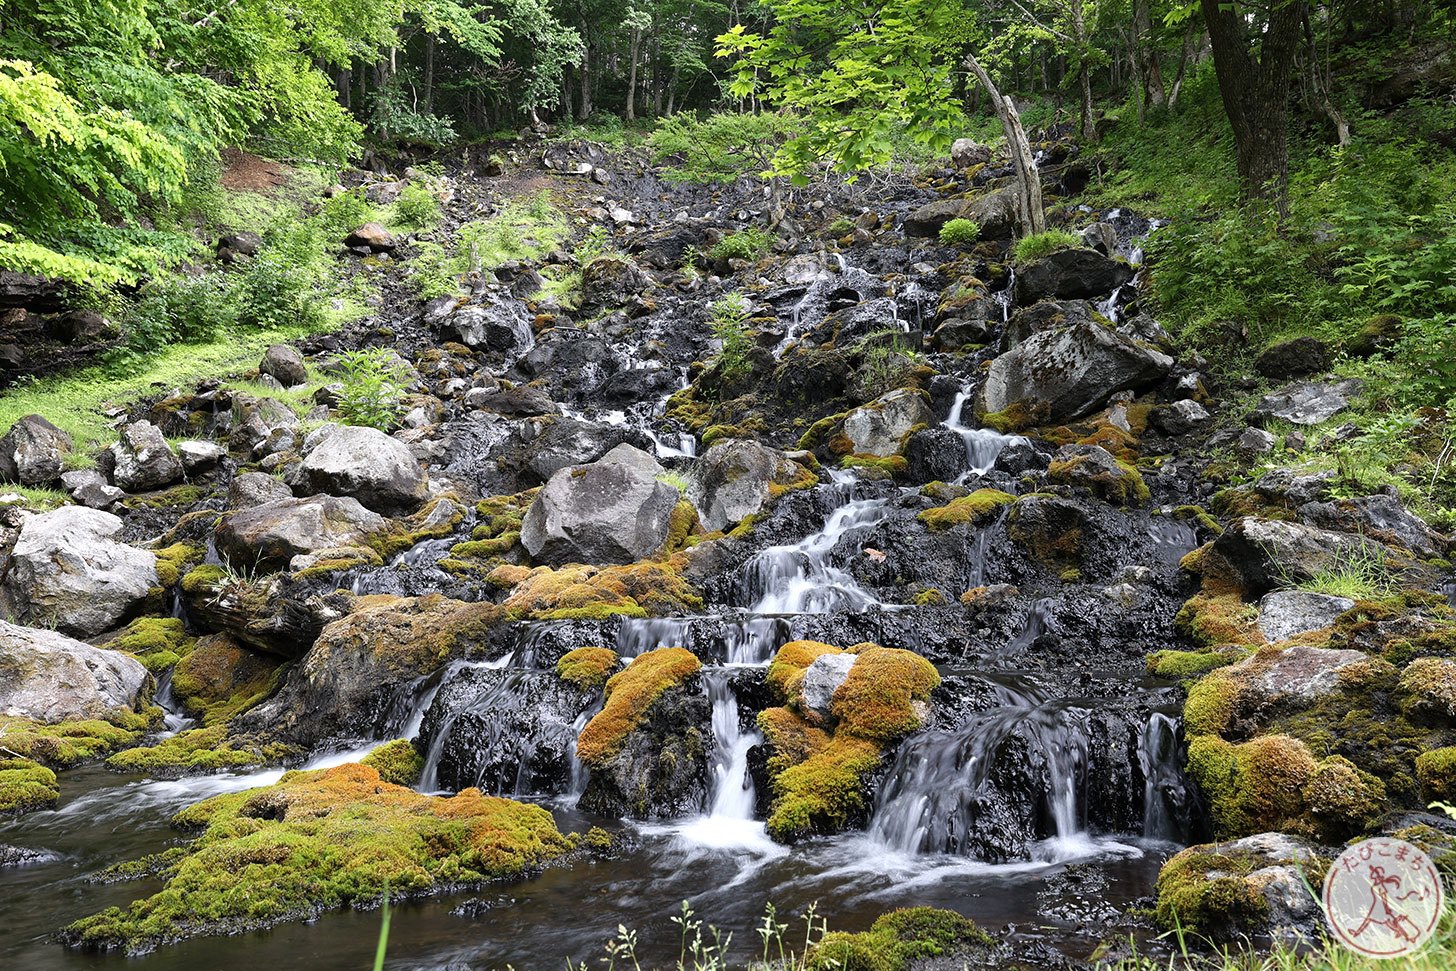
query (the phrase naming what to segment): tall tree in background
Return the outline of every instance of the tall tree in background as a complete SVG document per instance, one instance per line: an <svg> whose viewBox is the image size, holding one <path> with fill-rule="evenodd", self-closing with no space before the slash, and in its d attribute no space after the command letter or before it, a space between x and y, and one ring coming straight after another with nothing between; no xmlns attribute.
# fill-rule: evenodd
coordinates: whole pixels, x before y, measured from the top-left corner
<svg viewBox="0 0 1456 971"><path fill-rule="evenodd" d="M1288 170L1288 108L1293 62L1300 45L1306 0L1273 0L1272 6L1222 0L1201 0L1223 103L1235 138L1237 167L1244 197L1270 200L1283 212L1287 206Z"/></svg>

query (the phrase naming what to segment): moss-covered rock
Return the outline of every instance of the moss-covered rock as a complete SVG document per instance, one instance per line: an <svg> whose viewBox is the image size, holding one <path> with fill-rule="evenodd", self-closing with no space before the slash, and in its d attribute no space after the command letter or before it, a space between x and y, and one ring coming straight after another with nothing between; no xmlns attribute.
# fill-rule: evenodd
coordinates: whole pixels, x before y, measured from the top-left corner
<svg viewBox="0 0 1456 971"><path fill-rule="evenodd" d="M137 618L131 622L113 639L106 643L106 647L133 655L153 673L161 672L174 665L192 649L196 640L187 633L183 620L171 617L149 617Z"/></svg>
<svg viewBox="0 0 1456 971"><path fill-rule="evenodd" d="M173 692L186 710L207 726L223 723L266 698L276 688L282 665L278 658L248 650L224 634L206 636L198 640L193 650L176 665L172 682Z"/></svg>
<svg viewBox="0 0 1456 971"><path fill-rule="evenodd" d="M1224 941L1251 935L1274 935L1284 940L1314 929L1319 918L1319 906L1304 887L1321 885L1326 865L1307 843L1276 833L1266 833L1228 843L1192 846L1166 861L1157 880L1155 917L1163 928Z"/></svg>
<svg viewBox="0 0 1456 971"><path fill-rule="evenodd" d="M593 692L601 690L619 666L620 660L615 651L600 647L581 647L568 652L559 659L555 670L562 680L580 689Z"/></svg>
<svg viewBox="0 0 1456 971"><path fill-rule="evenodd" d="M1159 677L1172 678L1185 678L1200 675L1221 667L1236 663L1248 656L1247 651L1236 646L1203 651L1194 651L1167 649L1153 652L1147 656L1146 667L1149 673Z"/></svg>
<svg viewBox="0 0 1456 971"><path fill-rule="evenodd" d="M917 518L933 531L945 530L963 524L978 524L988 519L1005 506L1015 501L1015 497L999 490L984 488L962 497L953 499L944 506L919 512Z"/></svg>
<svg viewBox="0 0 1456 971"><path fill-rule="evenodd" d="M1205 793L1216 832L1222 836L1242 836L1271 830L1306 832L1311 828L1305 815L1308 808L1303 793L1315 773L1317 763L1307 744L1285 735L1265 735L1236 745L1210 734L1192 738L1189 743L1188 775Z"/></svg>
<svg viewBox="0 0 1456 971"><path fill-rule="evenodd" d="M1150 492L1138 469L1125 459L1118 458L1099 445L1089 444L1079 444L1062 447L1048 466L1047 475L1050 481L1088 490L1095 496L1110 503L1124 506L1145 503L1150 499Z"/></svg>
<svg viewBox="0 0 1456 971"><path fill-rule="evenodd" d="M236 932L311 917L328 910L378 901L387 882L392 895L406 896L518 877L566 854L573 842L558 831L548 810L466 790L449 798L426 796L384 781L373 767L351 764L326 770L289 773L274 786L215 797L184 810L175 817L176 825L202 831L164 874L165 888L153 896L79 920L67 928L63 938L74 947L136 952L188 937Z"/></svg>
<svg viewBox="0 0 1456 971"><path fill-rule="evenodd" d="M105 765L113 771L144 774L156 778L174 778L191 774L224 771L233 771L267 765L275 765L299 754L296 749L281 743L235 738L229 738L226 724L217 725L184 731L162 740L155 745L125 749L109 757Z"/></svg>
<svg viewBox="0 0 1456 971"><path fill-rule="evenodd" d="M60 797L55 771L34 761L22 758L0 757L0 816L23 813L54 806Z"/></svg>
<svg viewBox="0 0 1456 971"><path fill-rule="evenodd" d="M1254 605L1245 603L1237 593L1215 594L1200 592L1185 602L1175 617L1175 629L1198 644L1213 647L1233 644L1244 645L1256 645L1264 643L1265 639L1257 624L1258 612Z"/></svg>
<svg viewBox="0 0 1456 971"><path fill-rule="evenodd" d="M588 766L601 767L622 749L631 733L643 723L653 705L670 689L681 685L700 670L701 664L696 656L682 648L671 647L647 652L607 680L604 689L606 700L603 708L583 729L578 739L577 756Z"/></svg>
<svg viewBox="0 0 1456 971"><path fill-rule="evenodd" d="M993 940L971 920L955 912L927 907L916 907L894 911L878 918L868 931L856 933L832 932L824 935L805 956L805 971L908 971L924 960L945 959L945 966L960 966L956 956L983 955L993 946Z"/></svg>
<svg viewBox="0 0 1456 971"><path fill-rule="evenodd" d="M702 595L682 574L674 561L644 561L635 564L605 567L574 565L558 568L540 567L523 575L512 574L511 593L503 605L509 620L603 619L612 616L640 617L681 615L702 607ZM504 576L498 568L491 576Z"/></svg>
<svg viewBox="0 0 1456 971"><path fill-rule="evenodd" d="M1456 746L1447 746L1420 754L1416 759L1415 767L1416 774L1424 790L1430 799L1456 803Z"/></svg>
<svg viewBox="0 0 1456 971"><path fill-rule="evenodd" d="M0 717L0 744L13 755L59 769L69 768L79 763L98 758L136 742L161 714L160 709L151 709L146 713L140 714L127 711L117 711L102 719L88 719L47 725L25 719Z"/></svg>
<svg viewBox="0 0 1456 971"><path fill-rule="evenodd" d="M396 785L412 787L419 782L426 760L411 740L402 738L393 740L377 747L364 758L361 764L374 768L384 782Z"/></svg>

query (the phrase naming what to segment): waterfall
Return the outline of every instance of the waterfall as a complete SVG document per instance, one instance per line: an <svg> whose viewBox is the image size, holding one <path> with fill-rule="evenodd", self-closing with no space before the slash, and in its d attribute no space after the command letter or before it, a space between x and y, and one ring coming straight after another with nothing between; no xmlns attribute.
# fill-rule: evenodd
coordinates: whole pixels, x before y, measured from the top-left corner
<svg viewBox="0 0 1456 971"><path fill-rule="evenodd" d="M748 751L763 739L757 731L745 732L741 730L738 703L724 669L707 672L704 678L707 693L712 703L712 726L716 743L711 786L710 817L733 820L752 820L756 801L754 787L747 769Z"/></svg>
<svg viewBox="0 0 1456 971"><path fill-rule="evenodd" d="M844 537L852 532L869 529L889 517L888 499L852 500L832 512L823 529L797 543L770 547L759 552L744 567L745 586L753 599L752 612L761 614L823 613L844 610L862 610L880 605L878 599L859 584L850 574L828 562L829 554Z"/></svg>
<svg viewBox="0 0 1456 971"><path fill-rule="evenodd" d="M964 423L963 416L965 405L972 394L963 388L957 394L943 426L959 435L965 445L970 471L961 477L962 482L972 474L983 475L991 470L1002 451L1009 445L1026 442L1024 437L1004 434L993 429L968 427Z"/></svg>
<svg viewBox="0 0 1456 971"><path fill-rule="evenodd" d="M167 669L159 676L157 689L153 700L163 711L163 730L156 735L158 739L168 738L196 725L195 719L188 716L175 696L172 685L175 666Z"/></svg>
<svg viewBox="0 0 1456 971"><path fill-rule="evenodd" d="M488 712L492 704L504 693L516 687L515 680L507 680L493 690L489 691L472 705L459 707L446 716L439 728L435 731L426 755L426 762L417 788L423 792L439 791L438 767L452 729L462 716L471 712ZM412 737L420 732L427 709L433 704L441 689L455 680L465 670L505 669L511 665L515 654L508 654L498 660L486 662L456 662L444 671L436 684L430 688L417 704L408 724L415 732L404 737Z"/></svg>
<svg viewBox="0 0 1456 971"><path fill-rule="evenodd" d="M1186 817L1187 790L1180 767L1181 759L1177 719L1156 711L1150 715L1139 742L1138 759L1145 780L1143 834L1147 839L1178 840L1184 835L1182 822Z"/></svg>

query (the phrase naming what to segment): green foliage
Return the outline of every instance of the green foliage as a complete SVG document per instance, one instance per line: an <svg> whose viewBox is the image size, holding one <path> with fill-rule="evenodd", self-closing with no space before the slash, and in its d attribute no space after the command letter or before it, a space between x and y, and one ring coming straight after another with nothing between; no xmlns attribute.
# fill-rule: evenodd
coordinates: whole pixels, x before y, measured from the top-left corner
<svg viewBox="0 0 1456 971"><path fill-rule="evenodd" d="M400 359L392 350L381 348L344 352L336 360L343 387L336 409L345 424L372 427L386 432L393 429L404 411L402 396L406 380Z"/></svg>
<svg viewBox="0 0 1456 971"><path fill-rule="evenodd" d="M408 230L423 230L432 228L439 223L441 216L441 209L439 201L434 192L427 186L412 181L403 187L395 204L393 223L397 227Z"/></svg>
<svg viewBox="0 0 1456 971"><path fill-rule="evenodd" d="M748 307L747 301L739 294L733 293L725 296L711 305L709 322L712 333L721 343L721 349L716 363L723 382L732 383L746 377L751 371L750 353L753 347L753 341L746 327Z"/></svg>
<svg viewBox="0 0 1456 971"><path fill-rule="evenodd" d="M755 261L767 254L773 242L772 234L757 227L748 227L742 230L727 234L709 250L709 256L711 260L737 259Z"/></svg>
<svg viewBox="0 0 1456 971"><path fill-rule="evenodd" d="M976 242L979 237L981 228L976 221L964 218L956 218L948 221L942 226L939 235L940 242L954 246L967 246Z"/></svg>
<svg viewBox="0 0 1456 971"><path fill-rule="evenodd" d="M409 285L423 301L457 293L460 289L459 274L454 260L444 247L435 242L423 241L415 244L415 256L406 264L405 272Z"/></svg>
<svg viewBox="0 0 1456 971"><path fill-rule="evenodd" d="M613 249L609 232L602 225L593 225L576 245L575 254L579 265L584 266L599 257L605 255Z"/></svg>
<svg viewBox="0 0 1456 971"><path fill-rule="evenodd" d="M794 115L765 112L756 114L723 112L700 118L690 114L682 114L662 121L648 140L658 161L668 165L667 177L688 182L726 184L748 175L766 175L773 169L775 156L800 128L801 123Z"/></svg>
<svg viewBox="0 0 1456 971"><path fill-rule="evenodd" d="M855 375L856 382L864 397L874 398L903 385L914 367L919 363L919 354L907 342L903 333L897 330L888 330L869 335L862 340L863 360Z"/></svg>
<svg viewBox="0 0 1456 971"><path fill-rule="evenodd" d="M1082 240L1073 233L1058 228L1027 236L1017 241L1013 250L1013 257L1016 262L1023 263L1039 259L1061 250L1082 246Z"/></svg>
<svg viewBox="0 0 1456 971"><path fill-rule="evenodd" d="M183 275L157 277L144 286L123 321L129 349L140 354L152 354L171 344L209 342L238 323L240 296L229 277L215 273L195 277Z"/></svg>

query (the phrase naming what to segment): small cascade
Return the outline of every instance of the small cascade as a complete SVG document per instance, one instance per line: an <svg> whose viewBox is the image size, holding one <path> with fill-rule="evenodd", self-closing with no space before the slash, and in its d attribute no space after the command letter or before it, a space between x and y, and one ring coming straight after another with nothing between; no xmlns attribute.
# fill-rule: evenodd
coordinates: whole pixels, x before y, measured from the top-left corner
<svg viewBox="0 0 1456 971"><path fill-rule="evenodd" d="M1165 713L1155 712L1150 715L1139 742L1138 759L1145 781L1143 831L1144 838L1169 841L1180 840L1186 836L1183 820L1187 818L1188 793L1181 769L1180 743L1177 720Z"/></svg>
<svg viewBox="0 0 1456 971"><path fill-rule="evenodd" d="M452 740L457 722L471 714L491 714L496 707L506 709L505 701L516 698L521 693L524 670L519 667L509 673L518 675L487 683L484 690L463 703L451 703L447 714L438 717L438 724L431 726L425 764L418 789L429 792L440 790L440 766L447 744ZM495 661L452 665L433 688L429 689L416 707L419 713L416 734L424 729L426 721L436 714L436 702L442 700L442 694L452 694L460 690L461 684L468 672L510 669L515 655L509 654ZM491 719L486 732L498 736L503 725L497 720Z"/></svg>
<svg viewBox="0 0 1456 971"><path fill-rule="evenodd" d="M1019 655L1034 645L1037 639L1046 633L1050 621L1054 618L1057 600L1049 598L1035 600L1028 614L1022 630L996 654L1003 657Z"/></svg>
<svg viewBox="0 0 1456 971"><path fill-rule="evenodd" d="M448 554L449 550L458 540L451 537L434 539L425 539L394 557L389 564L391 568L398 568L402 566L433 567Z"/></svg>
<svg viewBox="0 0 1456 971"><path fill-rule="evenodd" d="M633 658L662 647L681 646L693 651L692 620L684 618L657 618L653 619L630 619L622 622L617 632L614 649L621 658Z"/></svg>
<svg viewBox="0 0 1456 971"><path fill-rule="evenodd" d="M961 480L972 474L983 475L991 470L1002 451L1010 445L1026 441L1020 436L1006 435L993 429L968 427L964 423L963 418L965 406L971 393L963 389L955 397L949 414L942 426L957 433L965 444L970 470Z"/></svg>
<svg viewBox="0 0 1456 971"><path fill-rule="evenodd" d="M752 612L762 614L819 613L861 610L880 605L878 599L858 583L850 574L829 562L829 555L845 536L868 529L885 520L889 516L888 499L852 500L831 513L823 529L794 544L770 547L759 552L744 565L745 589L751 591Z"/></svg>
<svg viewBox="0 0 1456 971"><path fill-rule="evenodd" d="M1197 531L1190 523L1167 516L1156 516L1149 521L1148 534L1153 543L1154 550L1160 559L1168 563L1176 563L1198 546Z"/></svg>
<svg viewBox="0 0 1456 971"><path fill-rule="evenodd" d="M720 668L705 672L704 679L707 694L712 704L712 724L715 740L715 753L712 769L710 817L734 820L752 820L756 799L752 780L747 770L748 751L763 740L757 730L744 732L741 727L737 700L728 679L728 671Z"/></svg>
<svg viewBox="0 0 1456 971"><path fill-rule="evenodd" d="M992 294L992 298L1001 309L1003 323L1008 322L1014 302L1014 292L1016 276L1015 265L1009 267L1007 283L1003 289Z"/></svg>
<svg viewBox="0 0 1456 971"><path fill-rule="evenodd" d="M174 693L172 684L175 668L169 668L160 675L154 701L163 711L163 730L157 734L157 738L168 738L196 725L196 720L186 714Z"/></svg>

